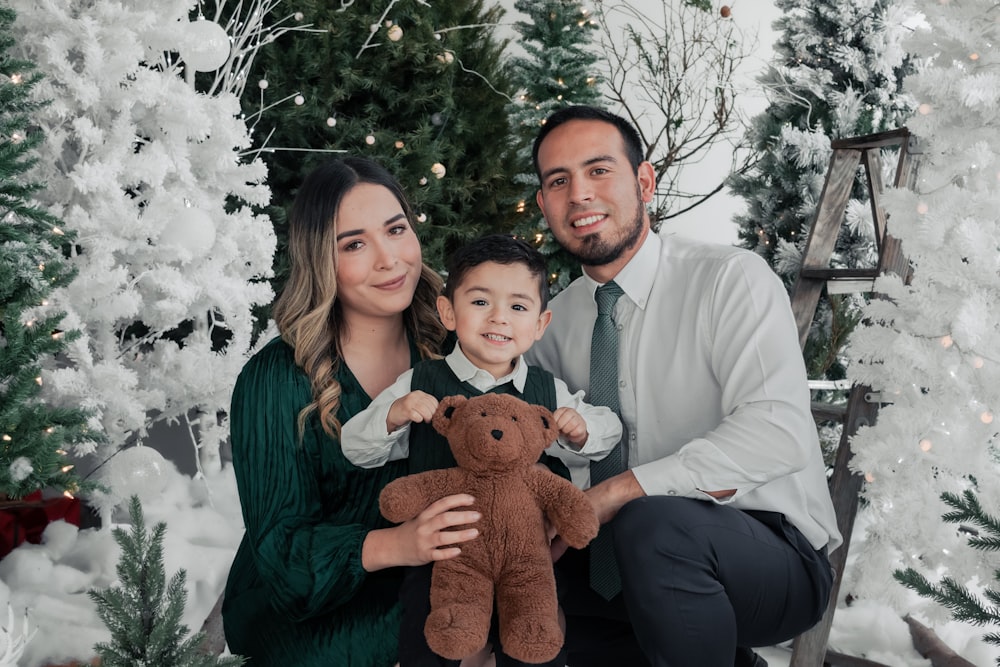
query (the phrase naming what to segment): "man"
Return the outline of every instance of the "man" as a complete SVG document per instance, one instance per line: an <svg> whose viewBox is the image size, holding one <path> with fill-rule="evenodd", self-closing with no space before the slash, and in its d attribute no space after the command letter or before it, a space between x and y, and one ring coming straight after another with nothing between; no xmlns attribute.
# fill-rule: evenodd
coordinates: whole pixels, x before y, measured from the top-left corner
<svg viewBox="0 0 1000 667"><path fill-rule="evenodd" d="M571 391L585 389L590 403L605 403L618 410L625 426L618 470L592 468L588 495L603 522L602 533L587 550L567 552L556 564L564 594L569 665L641 665L693 667L766 666L750 648L786 641L812 626L826 609L832 576L826 553L841 543L826 483L796 331L784 288L765 262L746 250L652 234L646 205L655 194L653 165L643 160L640 136L627 121L600 109L579 106L560 109L547 119L534 143L534 159L541 186L536 199L557 241L581 262L585 274L552 301L553 323L527 358L565 380ZM604 378L618 377L606 399L595 399ZM614 295L601 318L595 299L608 291Z"/></svg>

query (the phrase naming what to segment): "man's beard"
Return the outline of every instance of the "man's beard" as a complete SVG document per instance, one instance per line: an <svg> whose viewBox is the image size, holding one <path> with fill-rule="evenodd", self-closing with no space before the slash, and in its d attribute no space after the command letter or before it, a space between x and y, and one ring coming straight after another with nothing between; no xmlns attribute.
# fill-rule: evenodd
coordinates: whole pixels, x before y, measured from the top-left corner
<svg viewBox="0 0 1000 667"><path fill-rule="evenodd" d="M644 216L643 203L641 197L637 197L636 211L631 228L627 229L627 233L616 241L610 240L604 241L598 233L580 239L580 247L575 251L563 246L564 250L576 261L585 266L603 266L611 263L620 258L625 251L635 246L642 234L644 226Z"/></svg>

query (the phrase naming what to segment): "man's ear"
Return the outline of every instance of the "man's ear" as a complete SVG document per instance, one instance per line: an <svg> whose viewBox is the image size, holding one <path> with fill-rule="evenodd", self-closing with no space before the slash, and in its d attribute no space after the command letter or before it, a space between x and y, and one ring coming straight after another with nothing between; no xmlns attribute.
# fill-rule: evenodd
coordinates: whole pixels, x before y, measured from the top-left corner
<svg viewBox="0 0 1000 667"><path fill-rule="evenodd" d="M655 169L650 162L645 161L640 163L637 169L637 178L639 185L641 197L644 203L650 203L654 198L656 187Z"/></svg>
<svg viewBox="0 0 1000 667"><path fill-rule="evenodd" d="M536 326L535 339L536 341L541 339L547 327L550 323L552 318L552 311L547 309L540 314Z"/></svg>
<svg viewBox="0 0 1000 667"><path fill-rule="evenodd" d="M543 216L547 222L547 217L545 211L544 202L541 189L536 192L536 202Z"/></svg>
<svg viewBox="0 0 1000 667"><path fill-rule="evenodd" d="M455 331L456 327L456 320L453 307L451 301L444 295L437 296L436 304L439 317L447 330L451 331Z"/></svg>

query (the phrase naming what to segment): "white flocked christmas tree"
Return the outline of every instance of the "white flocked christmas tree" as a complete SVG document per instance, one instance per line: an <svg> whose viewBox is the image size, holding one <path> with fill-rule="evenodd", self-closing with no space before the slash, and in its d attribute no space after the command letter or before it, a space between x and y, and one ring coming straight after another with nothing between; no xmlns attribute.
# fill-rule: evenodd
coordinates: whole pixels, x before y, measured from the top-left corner
<svg viewBox="0 0 1000 667"><path fill-rule="evenodd" d="M47 185L39 201L78 235L70 259L79 272L72 284L54 293L46 307L67 312L64 325L84 333L69 349L67 363L43 375L51 400L84 407L96 414L94 426L107 435L107 450L95 452L101 461L122 448L142 444L155 422L179 423L197 449L199 472L219 470L219 447L229 434L225 418L233 382L251 347L253 328L251 309L272 299L269 276L275 242L270 220L250 210L269 201L265 166L259 161L240 158L251 143L234 85L196 92L192 72L235 67L226 30L210 21L189 19L191 0L55 1L13 0L20 55L34 61L46 78L35 89L39 97L53 101L36 119L47 137L33 178Z"/></svg>
<svg viewBox="0 0 1000 667"><path fill-rule="evenodd" d="M886 199L890 233L899 238L914 267L912 282L907 286L896 276L881 278L876 287L889 298L870 302L865 312L866 322L855 331L849 346L849 374L855 381L871 385L885 403L874 426L863 428L853 440L853 467L865 477L863 517L868 530L846 588L854 594L895 601L904 612L913 598L890 574L897 568L912 567L934 580L946 575L974 588L991 580L997 557L968 547L967 536L940 519L950 508L939 499L940 493L975 490L985 510L995 513L1000 506L997 451L998 422L993 418L1000 406L1000 206L1000 51L1000 8L989 0L914 0L926 23L915 30L905 46L916 56L919 72L908 77L904 85L919 106L907 124L919 139L919 172L914 190L893 190Z"/></svg>

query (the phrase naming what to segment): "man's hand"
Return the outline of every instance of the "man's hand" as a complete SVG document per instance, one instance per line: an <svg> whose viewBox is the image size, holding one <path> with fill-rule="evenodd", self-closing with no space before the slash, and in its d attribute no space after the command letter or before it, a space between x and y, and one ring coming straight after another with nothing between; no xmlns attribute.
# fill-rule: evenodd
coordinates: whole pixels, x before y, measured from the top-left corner
<svg viewBox="0 0 1000 667"><path fill-rule="evenodd" d="M588 438L587 426L585 420L576 410L566 407L562 407L556 409L553 413L555 424L562 438L579 450L586 442Z"/></svg>
<svg viewBox="0 0 1000 667"><path fill-rule="evenodd" d="M433 396L425 392L417 390L409 393L394 401L390 407L386 421L387 433L391 433L411 422L430 422L438 406L439 401Z"/></svg>
<svg viewBox="0 0 1000 667"><path fill-rule="evenodd" d="M593 506L602 525L611 521L623 505L632 500L646 495L631 470L626 470L591 487L584 492Z"/></svg>

